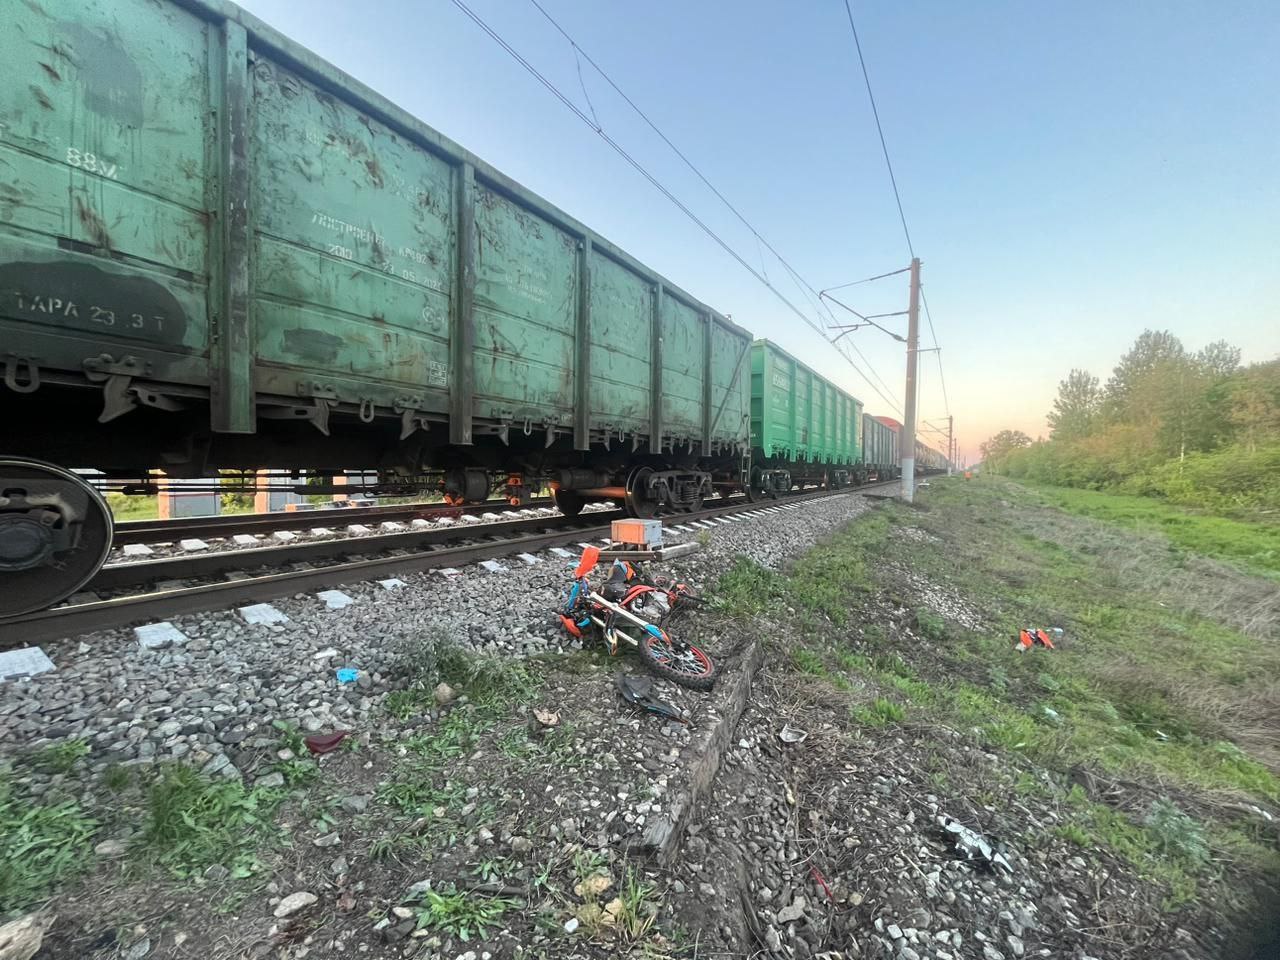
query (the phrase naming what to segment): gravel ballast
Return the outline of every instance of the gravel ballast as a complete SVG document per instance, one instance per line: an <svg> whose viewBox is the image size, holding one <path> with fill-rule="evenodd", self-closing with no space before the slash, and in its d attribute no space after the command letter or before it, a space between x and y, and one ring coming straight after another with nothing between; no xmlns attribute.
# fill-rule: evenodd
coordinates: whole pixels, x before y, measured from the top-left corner
<svg viewBox="0 0 1280 960"><path fill-rule="evenodd" d="M533 564L514 556L502 559L503 572L489 572L474 564L451 576L434 571L403 576L403 585L390 590L372 580L342 588L355 602L335 610L313 594L300 594L271 603L287 621L251 626L233 609L173 618L172 625L185 639L158 647L143 646L132 629L111 630L46 645L57 670L26 680L0 684L0 720L8 731L0 751L11 753L61 739L78 738L90 744L89 764L98 771L113 763L149 764L163 758L184 759L232 777L240 772L220 756L233 746L265 747L274 741L273 721L290 723L307 732L367 725L387 693L403 685L401 661L425 640L451 641L485 654L524 656L569 649L573 643L553 616L570 579L572 561L543 550ZM701 551L663 566L695 584L707 587L741 554L771 569L869 507L868 499L847 493L805 503L766 507L757 515L665 535L668 544L699 538ZM356 682L339 683L335 672L343 667L358 671Z"/></svg>

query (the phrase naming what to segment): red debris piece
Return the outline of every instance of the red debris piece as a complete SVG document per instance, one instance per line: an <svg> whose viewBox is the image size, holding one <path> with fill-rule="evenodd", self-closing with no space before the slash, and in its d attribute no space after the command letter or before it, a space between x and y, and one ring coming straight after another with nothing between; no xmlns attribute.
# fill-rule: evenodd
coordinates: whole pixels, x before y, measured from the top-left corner
<svg viewBox="0 0 1280 960"><path fill-rule="evenodd" d="M334 750L352 733L349 731L338 731L328 734L318 734L306 737L304 741L310 752L314 754L325 754Z"/></svg>
<svg viewBox="0 0 1280 960"><path fill-rule="evenodd" d="M811 866L811 874L815 881L825 893L828 899L834 901L834 897L825 879L819 870L815 866Z"/></svg>
<svg viewBox="0 0 1280 960"><path fill-rule="evenodd" d="M1049 631L1032 628L1025 628L1020 631L1016 648L1021 652L1031 649L1035 646L1040 646L1050 649L1056 649Z"/></svg>

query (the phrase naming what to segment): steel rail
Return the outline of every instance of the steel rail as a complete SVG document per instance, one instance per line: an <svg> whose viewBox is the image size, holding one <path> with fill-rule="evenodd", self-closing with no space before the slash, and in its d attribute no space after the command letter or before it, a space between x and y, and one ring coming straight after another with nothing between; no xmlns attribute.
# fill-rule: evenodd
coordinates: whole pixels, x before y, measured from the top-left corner
<svg viewBox="0 0 1280 960"><path fill-rule="evenodd" d="M453 506L433 503L395 504L367 507L331 508L281 513L228 515L160 520L121 521L115 524L113 546L135 543L152 543L187 538L227 537L242 533L252 533L371 521L440 517L456 517L466 514L555 507L552 498L538 498L520 506L514 506L504 501L489 501L484 503Z"/></svg>
<svg viewBox="0 0 1280 960"><path fill-rule="evenodd" d="M350 561L319 568L278 572L259 576L65 606L0 621L0 650L185 614L216 610L243 604L261 602L304 591L413 572L467 564L574 543L609 534L609 523L597 524L594 516L576 518L580 526L500 540ZM690 514L677 514L662 521L674 525L795 504L829 496L859 493L890 484L874 484L841 491L819 490L795 494L782 499L752 502L744 500Z"/></svg>
<svg viewBox="0 0 1280 960"><path fill-rule="evenodd" d="M579 528L585 523L607 522L623 517L622 510L593 512L576 518L561 516L523 518L485 523L321 540L212 552L189 553L178 556L108 564L85 586L84 591L113 590L164 580L212 578L233 570L244 570L382 553L394 550L434 548L461 540L510 539L529 532Z"/></svg>

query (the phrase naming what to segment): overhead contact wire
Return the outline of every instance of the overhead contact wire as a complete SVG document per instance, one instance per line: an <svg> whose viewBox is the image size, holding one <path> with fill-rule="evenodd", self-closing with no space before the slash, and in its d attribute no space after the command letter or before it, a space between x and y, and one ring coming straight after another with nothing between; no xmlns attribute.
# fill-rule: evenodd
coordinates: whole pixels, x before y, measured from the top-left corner
<svg viewBox="0 0 1280 960"><path fill-rule="evenodd" d="M865 61L853 17L849 0L843 0L873 114L900 219L910 256L915 259L915 254L887 144ZM921 289L921 297L934 346L938 352L937 357L941 385L944 398L944 404L949 414L949 408L938 340L927 302Z"/></svg>
<svg viewBox="0 0 1280 960"><path fill-rule="evenodd" d="M795 270L792 266L737 208L702 172L656 124L644 111L576 41L537 0L529 1L572 47L576 56L581 55L646 124L726 207L779 262L802 290L806 289L811 297L818 297L818 291ZM895 412L902 413L897 404L882 392L845 352L836 347L846 361ZM850 346L880 383L889 389L871 363L854 343ZM458 0L453 1L505 47L504 43ZM835 342L801 313L797 312L806 323L830 343ZM752 271L753 275L786 302L767 279ZM532 72L537 72L521 58L516 56ZM604 136L603 132L598 126L592 125L596 132ZM734 255L746 267L745 261ZM699 222L705 231L709 229ZM545 84L550 83L539 76ZM797 309L788 302L792 309Z"/></svg>

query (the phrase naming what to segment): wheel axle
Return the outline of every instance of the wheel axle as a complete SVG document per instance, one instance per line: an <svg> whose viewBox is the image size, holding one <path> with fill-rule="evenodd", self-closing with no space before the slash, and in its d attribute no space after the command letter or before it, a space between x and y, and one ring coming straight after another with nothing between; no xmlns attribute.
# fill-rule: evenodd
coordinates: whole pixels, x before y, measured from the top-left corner
<svg viewBox="0 0 1280 960"><path fill-rule="evenodd" d="M112 544L113 522L109 507L95 488L73 472L52 464L32 460L0 458L0 619L37 611L67 598L87 584L106 561Z"/></svg>

